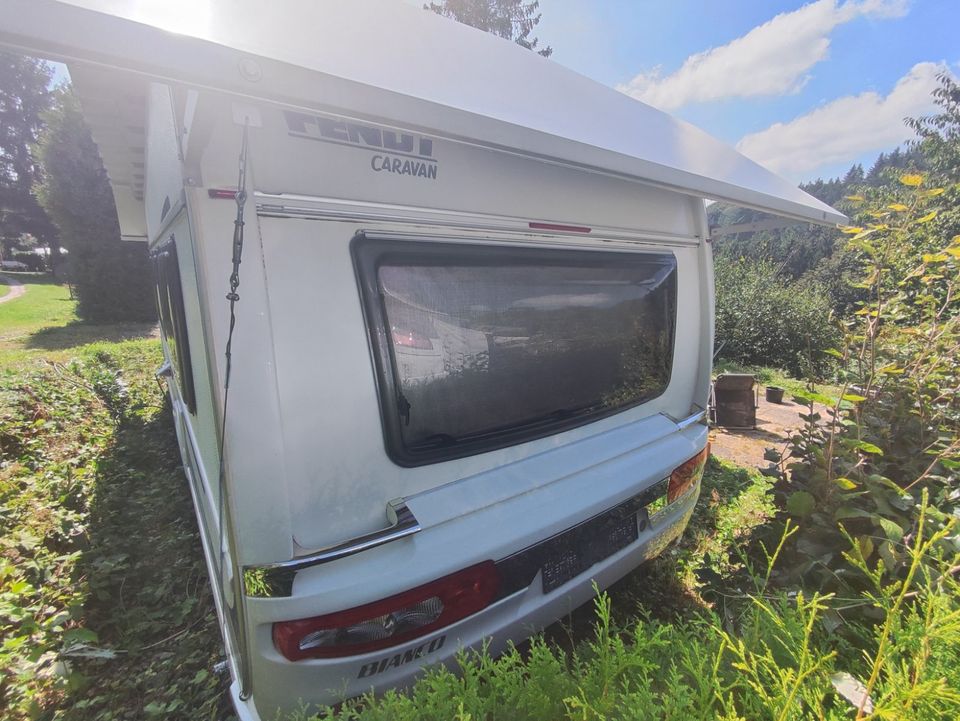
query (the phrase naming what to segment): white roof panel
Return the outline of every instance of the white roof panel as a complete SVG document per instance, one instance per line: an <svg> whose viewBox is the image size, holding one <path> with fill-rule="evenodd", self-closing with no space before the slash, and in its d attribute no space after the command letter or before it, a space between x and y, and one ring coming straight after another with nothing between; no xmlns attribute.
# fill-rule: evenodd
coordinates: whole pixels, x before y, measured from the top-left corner
<svg viewBox="0 0 960 721"><path fill-rule="evenodd" d="M313 107L324 111L401 123L428 133L634 179L700 197L717 199L801 220L826 224L846 222L846 217L697 128L514 44L396 0L286 0L274 3L250 0L4 0L5 17L0 42L47 55L125 68L155 76Z"/></svg>

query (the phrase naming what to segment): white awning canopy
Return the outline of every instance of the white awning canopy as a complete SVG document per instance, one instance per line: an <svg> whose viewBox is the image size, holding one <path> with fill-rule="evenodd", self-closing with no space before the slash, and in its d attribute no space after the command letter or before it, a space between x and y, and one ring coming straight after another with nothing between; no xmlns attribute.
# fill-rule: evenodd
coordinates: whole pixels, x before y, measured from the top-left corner
<svg viewBox="0 0 960 721"><path fill-rule="evenodd" d="M846 222L846 217L697 128L502 39L395 0L285 0L275 3L245 0L5 0L0 45L51 58L118 69L143 76L238 93L373 122L392 123L432 135L619 176L703 198L712 198L798 220L829 225ZM118 166L132 159L107 149L104 154L112 182L130 182L135 194L136 172ZM115 120L90 118L100 148L110 145ZM129 96L131 84L117 83ZM100 108L110 104L109 98L99 98Z"/></svg>

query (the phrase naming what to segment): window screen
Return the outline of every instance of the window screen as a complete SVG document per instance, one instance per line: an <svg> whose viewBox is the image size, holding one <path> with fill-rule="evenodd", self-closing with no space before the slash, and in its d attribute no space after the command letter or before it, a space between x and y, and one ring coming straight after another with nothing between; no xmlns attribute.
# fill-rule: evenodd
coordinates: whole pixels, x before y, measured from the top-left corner
<svg viewBox="0 0 960 721"><path fill-rule="evenodd" d="M406 466L470 455L558 432L652 399L664 392L671 374L676 314L676 262L673 254L562 250L357 239L354 249L377 366L387 450L394 460Z"/></svg>
<svg viewBox="0 0 960 721"><path fill-rule="evenodd" d="M150 255L155 278L160 326L170 353L174 374L181 396L191 413L195 413L196 405L186 321L175 238L171 236L166 242L155 249Z"/></svg>

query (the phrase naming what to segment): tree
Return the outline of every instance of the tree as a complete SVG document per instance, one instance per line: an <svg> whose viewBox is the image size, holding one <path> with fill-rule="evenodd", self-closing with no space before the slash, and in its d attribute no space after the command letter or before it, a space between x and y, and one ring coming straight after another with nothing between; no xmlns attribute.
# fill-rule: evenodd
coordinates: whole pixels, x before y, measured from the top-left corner
<svg viewBox="0 0 960 721"><path fill-rule="evenodd" d="M864 182L865 178L865 173L861 164L858 163L853 165L844 177L842 183L846 186L850 187Z"/></svg>
<svg viewBox="0 0 960 721"><path fill-rule="evenodd" d="M23 237L29 235L51 248L51 260L55 262L60 254L54 227L38 203L33 191L34 186L43 176L33 151L43 124L42 114L50 106L51 94L49 87L52 71L42 60L0 51L0 237L5 254L20 246Z"/></svg>
<svg viewBox="0 0 960 721"><path fill-rule="evenodd" d="M423 5L425 9L515 42L525 48L535 51L542 56L549 57L553 51L550 45L537 51L538 39L530 35L540 20L539 0L442 0Z"/></svg>
<svg viewBox="0 0 960 721"><path fill-rule="evenodd" d="M70 275L78 297L77 314L85 320L100 322L134 320L155 320L156 314L146 244L121 240L114 200L98 150L83 119L77 98L68 87L57 92L53 107L44 116L46 127L39 140L39 157L45 169L44 181L38 189L39 201L59 229L63 244L69 251Z"/></svg>
<svg viewBox="0 0 960 721"><path fill-rule="evenodd" d="M933 98L940 111L932 115L915 119L907 118L907 124L918 134L918 139L912 143L912 148L923 156L931 174L931 182L944 188L945 194L937 223L939 231L948 237L960 234L960 85L947 71L938 75L939 86L933 91Z"/></svg>
<svg viewBox="0 0 960 721"><path fill-rule="evenodd" d="M920 138L912 145L923 154L929 163L931 172L952 182L960 182L960 84L947 72L941 72L937 77L940 86L933 91L934 100L941 111L933 115L919 118L908 118L906 122Z"/></svg>

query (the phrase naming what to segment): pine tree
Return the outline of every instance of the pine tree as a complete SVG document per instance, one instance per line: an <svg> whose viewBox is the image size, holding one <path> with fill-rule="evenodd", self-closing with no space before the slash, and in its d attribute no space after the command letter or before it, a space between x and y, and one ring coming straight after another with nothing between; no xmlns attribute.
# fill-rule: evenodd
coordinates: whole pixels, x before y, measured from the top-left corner
<svg viewBox="0 0 960 721"><path fill-rule="evenodd" d="M858 163L853 165L844 177L842 183L846 186L853 186L863 183L865 179L865 173L862 165Z"/></svg>
<svg viewBox="0 0 960 721"><path fill-rule="evenodd" d="M424 5L424 9L430 10L441 15L510 40L545 57L549 57L553 51L550 46L537 50L538 39L531 36L533 29L540 22L539 0L442 0Z"/></svg>

